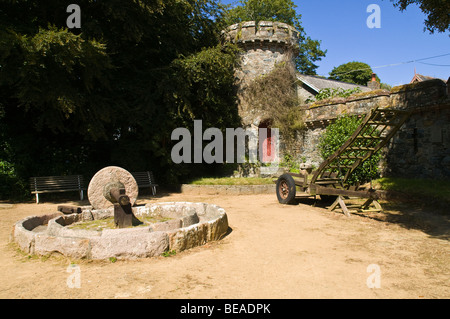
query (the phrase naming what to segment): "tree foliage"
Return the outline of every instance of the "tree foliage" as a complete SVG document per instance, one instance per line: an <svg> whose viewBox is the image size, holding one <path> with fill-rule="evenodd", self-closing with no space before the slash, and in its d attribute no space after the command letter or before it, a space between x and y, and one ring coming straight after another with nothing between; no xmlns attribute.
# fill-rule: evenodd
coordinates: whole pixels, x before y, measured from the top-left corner
<svg viewBox="0 0 450 319"><path fill-rule="evenodd" d="M333 88L324 88L320 90L319 91L317 95L312 98L306 100L306 103L309 103L333 98L338 97L346 98L354 94L359 93L361 92L361 88L357 87L353 89Z"/></svg>
<svg viewBox="0 0 450 319"><path fill-rule="evenodd" d="M326 54L326 49L325 51L320 48L321 41L317 40L312 40L306 33L301 23L301 15L296 12L297 7L292 0L241 0L239 5L227 11L226 22L230 25L236 23L247 21L254 21L257 23L260 21L276 21L285 23L294 26L299 34L299 42L300 52L296 60L297 68L302 74L314 75L318 67L315 62L320 61Z"/></svg>
<svg viewBox="0 0 450 319"><path fill-rule="evenodd" d="M366 86L369 81L371 80L373 71L369 65L365 63L361 62L353 61L354 62L349 62L333 68L329 75L329 79L332 79L344 82L357 84L361 85ZM377 82L379 79L377 76Z"/></svg>
<svg viewBox="0 0 450 319"><path fill-rule="evenodd" d="M434 33L435 31L442 32L450 31L450 2L446 0L390 0L394 3L394 6L398 7L402 11L406 10L409 5L415 4L419 6L422 11L427 17L425 21L425 29L429 31L430 33Z"/></svg>
<svg viewBox="0 0 450 319"><path fill-rule="evenodd" d="M153 170L156 176L165 182L173 182L188 171L170 162L171 132L175 127L192 125L192 119L204 119L207 125L218 127L234 127L238 118L235 95L233 94L234 66L237 50L233 45L220 45L220 33L224 25L224 7L216 0L115 0L103 1L81 0L77 2L81 9L81 29L68 29L66 25L68 1L51 0L45 1L29 0L3 1L0 6L0 135L8 150L0 153L3 170L25 182L31 176L48 175L85 174L87 178L105 165L119 165L131 170Z"/></svg>

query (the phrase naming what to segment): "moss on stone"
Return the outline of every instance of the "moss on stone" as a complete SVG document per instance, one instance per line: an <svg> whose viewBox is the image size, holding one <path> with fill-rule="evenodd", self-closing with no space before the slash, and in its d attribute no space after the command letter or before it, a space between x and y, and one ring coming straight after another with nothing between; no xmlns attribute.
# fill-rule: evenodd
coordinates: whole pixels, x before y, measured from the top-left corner
<svg viewBox="0 0 450 319"><path fill-rule="evenodd" d="M383 89L377 89L379 90L374 90L366 92L362 92L354 94L346 99L349 101L350 100L355 100L364 98L368 98L382 96L388 96L390 92Z"/></svg>
<svg viewBox="0 0 450 319"><path fill-rule="evenodd" d="M383 89L378 89L378 90L356 93L346 98L339 97L335 97L318 101L309 104L309 109L327 105L340 104L345 104L345 103L357 100L377 97L382 96L389 96L389 91L387 91Z"/></svg>
<svg viewBox="0 0 450 319"><path fill-rule="evenodd" d="M422 89L431 87L446 86L445 82L439 79L434 79L430 80L421 82L417 82L399 86L393 87L390 92L392 94L407 91Z"/></svg>

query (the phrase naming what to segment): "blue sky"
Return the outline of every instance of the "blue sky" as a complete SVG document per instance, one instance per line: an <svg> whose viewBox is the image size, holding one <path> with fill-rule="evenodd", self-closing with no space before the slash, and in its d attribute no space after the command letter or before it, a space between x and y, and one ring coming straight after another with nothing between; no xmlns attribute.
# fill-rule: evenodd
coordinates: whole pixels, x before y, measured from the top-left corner
<svg viewBox="0 0 450 319"><path fill-rule="evenodd" d="M448 33L437 33L431 34L424 30L424 21L426 17L417 5L410 5L406 11L401 12L388 0L320 0L316 1L296 0L294 2L297 6L297 12L302 15L302 24L307 35L313 39L322 40L321 48L328 50L326 57L318 62L317 74L327 76L333 68L347 62L356 61L364 62L370 65L382 81L393 86L409 83L414 75L414 67L419 74L445 79L450 76L450 38ZM378 4L381 10L381 28L368 28L366 22L371 13L366 11L369 4ZM437 56L447 54L448 55L430 59L408 63L407 62ZM222 0L223 4L238 3L234 0Z"/></svg>

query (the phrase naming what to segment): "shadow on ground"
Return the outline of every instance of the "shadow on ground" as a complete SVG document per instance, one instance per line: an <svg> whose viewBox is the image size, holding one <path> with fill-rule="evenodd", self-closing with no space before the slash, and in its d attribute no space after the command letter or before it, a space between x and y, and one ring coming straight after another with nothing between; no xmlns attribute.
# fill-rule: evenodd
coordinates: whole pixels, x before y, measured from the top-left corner
<svg viewBox="0 0 450 319"><path fill-rule="evenodd" d="M426 202L410 199L412 200L398 200L380 201L384 211L379 213L373 212L369 213L359 212L352 212L352 214L371 219L383 222L396 224L407 229L414 229L422 231L432 237L445 240L450 240L450 213L440 203ZM302 204L309 205L326 209L332 204L332 201L323 201L319 199L307 198L296 199L296 204Z"/></svg>

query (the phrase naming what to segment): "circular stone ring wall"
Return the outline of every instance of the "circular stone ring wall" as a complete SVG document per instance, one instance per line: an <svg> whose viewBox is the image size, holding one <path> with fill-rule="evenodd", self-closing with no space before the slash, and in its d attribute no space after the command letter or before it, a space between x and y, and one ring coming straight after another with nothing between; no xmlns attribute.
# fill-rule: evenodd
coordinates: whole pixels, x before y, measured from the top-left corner
<svg viewBox="0 0 450 319"><path fill-rule="evenodd" d="M136 227L117 229L89 230L83 229L73 229L65 227L77 222L109 218L114 215L112 208L95 210L90 207L85 207L80 214L65 215L61 213L39 216L31 216L14 224L11 240L17 243L20 248L27 253L46 256L55 253L78 259L105 259L113 257L119 259L128 259L158 256L167 251L174 251L178 252L221 239L228 232L228 222L226 213L224 209L213 204L180 202L167 202L169 203L148 204L144 206L133 208L133 213L138 217L154 217L167 219L167 221Z"/></svg>

